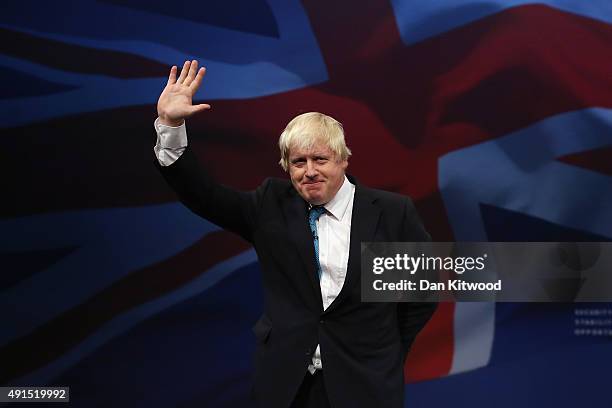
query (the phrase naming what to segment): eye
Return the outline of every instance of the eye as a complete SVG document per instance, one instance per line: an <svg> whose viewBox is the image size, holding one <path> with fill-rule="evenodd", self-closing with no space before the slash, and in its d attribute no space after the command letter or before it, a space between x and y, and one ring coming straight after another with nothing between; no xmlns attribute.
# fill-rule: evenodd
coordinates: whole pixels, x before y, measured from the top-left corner
<svg viewBox="0 0 612 408"><path fill-rule="evenodd" d="M303 167L306 162L307 161L303 158L298 158L291 160L291 164L295 167Z"/></svg>
<svg viewBox="0 0 612 408"><path fill-rule="evenodd" d="M322 164L326 163L328 160L328 158L321 156L317 157L315 159L317 163Z"/></svg>

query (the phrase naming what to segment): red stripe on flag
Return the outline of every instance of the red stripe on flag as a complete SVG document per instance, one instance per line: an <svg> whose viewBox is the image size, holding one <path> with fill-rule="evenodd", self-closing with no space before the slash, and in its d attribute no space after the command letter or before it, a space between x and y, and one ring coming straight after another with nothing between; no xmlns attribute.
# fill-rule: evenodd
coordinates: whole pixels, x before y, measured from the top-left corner
<svg viewBox="0 0 612 408"><path fill-rule="evenodd" d="M607 175L612 177L612 147L605 147L562 157L557 160L572 165L580 167Z"/></svg>
<svg viewBox="0 0 612 408"><path fill-rule="evenodd" d="M452 364L454 349L454 323L455 303L445 302L439 304L438 308L432 318L417 337L406 360L404 368L404 373L406 382L413 382L441 377L447 375L450 371Z"/></svg>

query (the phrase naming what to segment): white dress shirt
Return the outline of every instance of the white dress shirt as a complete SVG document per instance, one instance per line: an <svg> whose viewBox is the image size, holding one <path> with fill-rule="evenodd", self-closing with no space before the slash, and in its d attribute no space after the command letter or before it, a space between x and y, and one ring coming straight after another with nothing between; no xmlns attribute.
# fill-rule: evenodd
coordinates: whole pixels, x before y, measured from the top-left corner
<svg viewBox="0 0 612 408"><path fill-rule="evenodd" d="M324 205L326 211L317 219L317 231L319 239L319 260L322 271L320 285L324 311L325 311L338 295L342 289L346 276L349 252L351 224L355 187L345 176L343 184L332 200ZM322 358L319 344L318 344L312 359L313 363L307 368L313 375L316 369L322 369Z"/></svg>
<svg viewBox="0 0 612 408"><path fill-rule="evenodd" d="M323 305L325 311L338 295L343 287L346 276L349 252L351 224L355 187L345 176L342 186L332 200L324 205L326 210L317 220L317 231L319 239L319 260L322 271L320 282L320 287ZM162 166L169 166L179 158L187 146L187 137L185 123L177 127L162 125L157 118L154 124L157 135L157 142L154 151L159 162ZM322 358L319 344L316 349L312 358L312 364L307 368L312 374L318 369L322 369Z"/></svg>

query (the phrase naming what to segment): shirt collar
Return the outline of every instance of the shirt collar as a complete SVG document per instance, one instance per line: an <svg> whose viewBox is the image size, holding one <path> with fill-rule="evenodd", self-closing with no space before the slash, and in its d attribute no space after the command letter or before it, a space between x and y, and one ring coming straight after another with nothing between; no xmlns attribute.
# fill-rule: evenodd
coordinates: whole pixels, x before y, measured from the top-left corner
<svg viewBox="0 0 612 408"><path fill-rule="evenodd" d="M339 220L342 220L352 198L354 189L354 185L349 181L345 175L343 183L341 187L337 193L334 198L324 205L326 211Z"/></svg>

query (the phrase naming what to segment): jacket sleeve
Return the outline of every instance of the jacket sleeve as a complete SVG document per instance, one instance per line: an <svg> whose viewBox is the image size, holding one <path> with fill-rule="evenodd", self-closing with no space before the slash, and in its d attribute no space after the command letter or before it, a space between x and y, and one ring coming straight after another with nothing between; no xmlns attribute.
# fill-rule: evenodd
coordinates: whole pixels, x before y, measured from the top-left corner
<svg viewBox="0 0 612 408"><path fill-rule="evenodd" d="M402 345L405 353L408 353L417 335L430 319L437 307L437 303L425 302L400 302L397 307L398 323ZM411 200L407 198L406 201L403 222L402 242L427 242L431 241L431 237L427 232L424 227Z"/></svg>
<svg viewBox="0 0 612 408"><path fill-rule="evenodd" d="M156 159L154 163L169 185L176 193L181 202L196 214L223 228L236 233L246 240L252 242L253 233L256 227L258 208L269 182L264 182L257 190L249 192L240 192L217 183L200 167L194 154L189 146L178 159L169 166L161 166Z"/></svg>

